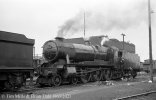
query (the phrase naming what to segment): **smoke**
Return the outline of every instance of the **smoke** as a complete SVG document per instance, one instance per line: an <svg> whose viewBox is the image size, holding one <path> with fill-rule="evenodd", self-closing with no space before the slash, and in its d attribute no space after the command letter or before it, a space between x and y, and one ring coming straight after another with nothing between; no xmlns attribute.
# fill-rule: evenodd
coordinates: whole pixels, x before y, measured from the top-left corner
<svg viewBox="0 0 156 100"><path fill-rule="evenodd" d="M58 37L62 37L66 36L66 34L70 33L74 33L80 31L81 28L83 28L83 24L82 19L83 21L83 15L82 17L83 13L83 12L80 11L75 17L68 20L64 23L65 24L59 27L60 29L58 31Z"/></svg>
<svg viewBox="0 0 156 100"><path fill-rule="evenodd" d="M105 32L113 30L111 29L116 29L125 30L129 28L134 28L140 25L141 23L146 21L147 14L146 16L147 11L147 7L146 2L142 1L143 0L138 0L138 2L129 2L123 5L117 4L111 4L111 3L104 6L102 4L99 6L93 8L86 11L85 12L86 25L85 25L87 30L92 31L98 31ZM77 15L70 19L66 21L63 25L59 27L58 34L58 36L64 37L67 35L71 34L71 35L79 33L83 33L84 23L84 11L81 10Z"/></svg>

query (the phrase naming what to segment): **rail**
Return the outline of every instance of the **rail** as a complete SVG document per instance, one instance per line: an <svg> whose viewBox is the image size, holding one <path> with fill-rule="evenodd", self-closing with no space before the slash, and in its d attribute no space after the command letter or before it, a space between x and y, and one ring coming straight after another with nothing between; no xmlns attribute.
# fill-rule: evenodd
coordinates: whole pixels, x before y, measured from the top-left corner
<svg viewBox="0 0 156 100"><path fill-rule="evenodd" d="M156 91L148 91L150 92L146 92L138 94L127 96L119 98L113 99L114 100L124 100L132 98L138 97L150 94L155 93L156 93Z"/></svg>

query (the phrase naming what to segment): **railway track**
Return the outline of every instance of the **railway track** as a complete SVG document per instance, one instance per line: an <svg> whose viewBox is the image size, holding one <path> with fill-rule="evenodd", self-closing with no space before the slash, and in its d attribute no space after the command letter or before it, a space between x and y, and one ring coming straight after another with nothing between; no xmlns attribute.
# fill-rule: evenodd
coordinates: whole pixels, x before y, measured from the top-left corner
<svg viewBox="0 0 156 100"><path fill-rule="evenodd" d="M79 83L74 85L73 83L73 85L66 83L62 84L62 85L57 87L56 85L56 87L54 86L50 87L50 86L41 87L37 85L33 85L33 86L26 85L26 87L24 87L18 90L14 91L8 91L4 90L0 92L0 94L5 94L10 93L8 94L12 93L10 94L15 93L19 93L30 94L34 92L35 91L46 89L52 89L56 90L60 89L69 88L83 86L91 86L95 83L97 82L90 82L85 84ZM119 83L123 81L116 81L115 84L121 84ZM101 83L98 83L98 85L100 84L103 85ZM134 83L136 81L135 79Z"/></svg>
<svg viewBox="0 0 156 100"><path fill-rule="evenodd" d="M12 93L10 94L17 93L24 93L37 90L43 89L44 88L35 87L37 86L33 86L31 87L25 87L21 89L13 91L3 90L0 92L0 94L9 94ZM45 88L47 88L46 86Z"/></svg>
<svg viewBox="0 0 156 100"><path fill-rule="evenodd" d="M114 99L115 100L132 100L130 99L134 100L134 99L135 98L149 95L150 94L156 93L156 91L148 91L150 92L146 92L133 95L123 97ZM135 99L136 100L137 100L139 99Z"/></svg>
<svg viewBox="0 0 156 100"><path fill-rule="evenodd" d="M60 86L56 87L52 86L51 88L50 86L40 87L37 85L31 86L27 85L27 86L20 89L16 91L1 91L0 94L31 94L37 91L44 90L44 89L47 90L47 89L50 90L48 89L54 90L69 89L73 88L74 87L89 87L93 86L106 85L106 86L108 85L97 82L91 82L84 84L80 83L75 85L72 85L68 83L65 83ZM117 85L121 84L119 85L130 84L134 84L132 83L131 83L127 82L129 83L122 81L113 81L113 84ZM131 82L143 82L141 80L135 79ZM122 99L123 98L117 98L117 99L114 100L122 100ZM124 100L124 97L123 99L123 100Z"/></svg>
<svg viewBox="0 0 156 100"><path fill-rule="evenodd" d="M13 93L18 94L31 94L36 91L46 89L52 89L57 90L67 88L78 87L83 85L85 85L80 83L75 85L73 84L74 85L69 84L71 85L67 84L64 84L60 86L55 86L57 87L53 86L51 87L49 86L41 87L37 85L24 87L18 90L14 91L5 91L5 90L0 92L0 94L15 94Z"/></svg>

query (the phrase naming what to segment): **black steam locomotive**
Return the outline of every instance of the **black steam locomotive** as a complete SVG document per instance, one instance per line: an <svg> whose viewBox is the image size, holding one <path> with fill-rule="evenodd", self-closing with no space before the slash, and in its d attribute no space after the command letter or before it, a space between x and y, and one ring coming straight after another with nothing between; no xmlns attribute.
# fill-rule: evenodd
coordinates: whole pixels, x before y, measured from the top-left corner
<svg viewBox="0 0 156 100"><path fill-rule="evenodd" d="M17 89L26 83L26 79L33 75L33 70L34 70L32 66L33 58L33 49L34 41L33 39L29 39L24 36L25 35L19 34L8 32L0 31L0 88L3 89L13 90Z"/></svg>
<svg viewBox="0 0 156 100"><path fill-rule="evenodd" d="M136 77L137 73L138 72L140 68L139 63L140 65L140 59L138 55L133 53L129 53L123 50L122 51L115 47L106 46L98 45L93 45L88 41L84 44L69 43L65 43L63 38L58 38L55 39L57 40L50 40L46 42L43 46L43 55L45 59L47 62L43 63L39 69L39 76L37 80L37 84L43 85L58 86L65 82L69 82L73 84L77 84L79 82L85 83L91 81L95 81L115 79L125 77Z"/></svg>

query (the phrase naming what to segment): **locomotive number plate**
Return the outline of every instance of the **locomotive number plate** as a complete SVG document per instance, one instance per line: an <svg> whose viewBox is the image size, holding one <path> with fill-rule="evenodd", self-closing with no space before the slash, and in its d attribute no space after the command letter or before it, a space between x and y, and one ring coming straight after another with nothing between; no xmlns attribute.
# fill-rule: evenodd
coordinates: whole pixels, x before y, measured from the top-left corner
<svg viewBox="0 0 156 100"><path fill-rule="evenodd" d="M67 67L67 72L70 73L76 73L76 68L74 67Z"/></svg>

